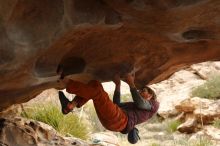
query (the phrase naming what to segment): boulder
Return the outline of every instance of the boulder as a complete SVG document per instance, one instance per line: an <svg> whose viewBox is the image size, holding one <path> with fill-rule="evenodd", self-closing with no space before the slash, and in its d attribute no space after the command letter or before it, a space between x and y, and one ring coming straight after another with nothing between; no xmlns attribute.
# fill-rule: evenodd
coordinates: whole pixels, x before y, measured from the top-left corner
<svg viewBox="0 0 220 146"><path fill-rule="evenodd" d="M67 146L88 146L90 145L86 142L82 140L76 138L70 137L65 137L58 134L52 127L45 124L44 123L31 120L29 120L19 117L14 117L12 118L0 118L0 145L15 146L54 146L58 145Z"/></svg>
<svg viewBox="0 0 220 146"><path fill-rule="evenodd" d="M218 128L216 128L212 126L206 126L204 129L204 133L208 136L215 140L216 140L220 141L220 129Z"/></svg>
<svg viewBox="0 0 220 146"><path fill-rule="evenodd" d="M213 62L209 61L207 62L205 62L192 65L191 67L195 72L198 75L203 79L206 80L214 75L218 75L216 74L220 75L220 62L218 61Z"/></svg>
<svg viewBox="0 0 220 146"><path fill-rule="evenodd" d="M177 129L179 131L183 133L187 133L187 134L196 132L197 130L197 120L194 115L190 114L192 115L188 115L185 119L185 122L178 126Z"/></svg>
<svg viewBox="0 0 220 146"><path fill-rule="evenodd" d="M216 146L220 145L220 131L219 129L212 126L204 126L202 130L197 132L198 133L193 134L189 139L189 142L193 143L193 142L198 141L199 138L200 140L201 141L205 140L212 143L212 145L216 145Z"/></svg>
<svg viewBox="0 0 220 146"><path fill-rule="evenodd" d="M92 144L96 145L109 146L119 146L119 141L116 135L115 135L111 132L102 132L98 133L93 133L91 136L91 138Z"/></svg>
<svg viewBox="0 0 220 146"><path fill-rule="evenodd" d="M194 98L187 99L183 101L178 105L176 107L178 111L188 113L190 112L191 113L196 117L197 121L203 124L208 124L212 122L215 118L220 118L220 108L219 110L220 104L220 100L215 100L205 99L197 97L192 97Z"/></svg>

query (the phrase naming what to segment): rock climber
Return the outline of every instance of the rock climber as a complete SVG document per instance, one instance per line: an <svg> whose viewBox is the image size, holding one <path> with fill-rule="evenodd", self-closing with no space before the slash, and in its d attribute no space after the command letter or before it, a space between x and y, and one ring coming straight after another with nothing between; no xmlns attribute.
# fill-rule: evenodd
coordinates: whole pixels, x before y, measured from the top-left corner
<svg viewBox="0 0 220 146"><path fill-rule="evenodd" d="M121 102L120 97L121 80L119 75L115 75L113 81L115 84L115 89L113 97L113 101L109 99L109 95L104 91L102 84L99 81L93 80L85 84L81 82L72 80L65 78L60 80L61 84L65 87L67 92L76 95L72 102L67 99L62 91L59 91L59 97L62 109L62 114L67 114L72 111L75 107L79 108L85 104L88 100L92 99L97 114L100 121L105 128L111 131L120 132L123 134L128 134L128 140L131 144L135 144L140 138L138 129L134 126L144 122L151 118L158 110L159 106L159 102L157 100L155 92L147 86L145 86L140 90L137 89L134 82L135 77L131 74L127 74L125 78L125 82L129 85L133 101L131 102Z"/></svg>

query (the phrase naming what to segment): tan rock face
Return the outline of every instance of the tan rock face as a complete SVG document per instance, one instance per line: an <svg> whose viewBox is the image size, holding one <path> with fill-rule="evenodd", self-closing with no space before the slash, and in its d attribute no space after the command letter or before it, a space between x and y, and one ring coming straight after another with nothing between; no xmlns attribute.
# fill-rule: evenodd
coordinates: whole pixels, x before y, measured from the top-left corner
<svg viewBox="0 0 220 146"><path fill-rule="evenodd" d="M135 71L137 76L136 83L139 87L146 84L158 82L165 79L173 73L183 67L191 64L208 60L220 60L220 33L220 1L214 0L166 0L69 0L9 0L11 1L0 0L0 98L0 111L15 103L21 103L30 100L43 90L52 87L56 87L56 80L59 78L56 75L58 64L62 63L67 69L65 74L71 74L73 79L84 81L92 79L97 79L102 82L111 80L112 76L117 72L123 75L128 72Z"/></svg>
<svg viewBox="0 0 220 146"><path fill-rule="evenodd" d="M119 146L119 141L117 136L110 132L101 132L99 133L95 133L91 135L91 138L92 144L96 145L111 146Z"/></svg>
<svg viewBox="0 0 220 146"><path fill-rule="evenodd" d="M215 118L219 118L220 116L220 108L219 110L220 104L220 100L214 100L204 99L197 97L192 97L194 98L187 99L179 103L176 107L180 112L189 112L193 113L193 114L197 120L199 122L204 124L208 124L212 122ZM191 111L187 109L192 109Z"/></svg>
<svg viewBox="0 0 220 146"><path fill-rule="evenodd" d="M203 129L204 132L204 129L207 135L211 135L211 137L218 137L213 130L213 132L211 132L212 130L204 128L204 125L212 124L215 119L219 119L220 117L220 109L219 111L220 104L220 100L213 100L205 99L197 97L195 97L188 99L184 100L174 107L180 112L183 112L185 116L185 118L183 122L178 128L179 131L181 132L192 133L196 132L200 129Z"/></svg>
<svg viewBox="0 0 220 146"><path fill-rule="evenodd" d="M185 119L185 122L180 125L177 127L178 131L182 132L183 133L193 133L197 131L198 130L197 127L197 121L194 115L190 114L192 115L188 115Z"/></svg>
<svg viewBox="0 0 220 146"><path fill-rule="evenodd" d="M191 68L195 70L198 75L202 78L205 79L205 80L214 75L220 74L220 62L218 61L213 62L209 61L207 62L205 62L192 65Z"/></svg>
<svg viewBox="0 0 220 146"><path fill-rule="evenodd" d="M77 146L88 146L90 145L80 139L69 137L63 137L56 132L52 127L40 122L25 119L18 117L14 117L12 118L0 118L0 145L15 146L57 146L55 145L70 146L72 145Z"/></svg>
<svg viewBox="0 0 220 146"><path fill-rule="evenodd" d="M220 145L220 129L218 128L216 128L212 126L206 126L203 128L204 129L192 135L189 140L191 142L195 141L195 140L200 138L203 137L209 140L214 144L212 145Z"/></svg>

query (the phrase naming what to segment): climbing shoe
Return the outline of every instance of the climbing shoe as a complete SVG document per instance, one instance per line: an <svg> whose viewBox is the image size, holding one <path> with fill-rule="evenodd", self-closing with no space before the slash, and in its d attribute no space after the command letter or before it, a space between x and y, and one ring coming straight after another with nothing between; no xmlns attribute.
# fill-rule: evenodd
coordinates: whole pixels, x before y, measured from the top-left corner
<svg viewBox="0 0 220 146"><path fill-rule="evenodd" d="M59 96L59 99L61 104L62 112L62 113L66 115L67 114L73 110L69 108L68 109L68 104L72 104L71 103L66 97L62 91L60 91L58 92Z"/></svg>

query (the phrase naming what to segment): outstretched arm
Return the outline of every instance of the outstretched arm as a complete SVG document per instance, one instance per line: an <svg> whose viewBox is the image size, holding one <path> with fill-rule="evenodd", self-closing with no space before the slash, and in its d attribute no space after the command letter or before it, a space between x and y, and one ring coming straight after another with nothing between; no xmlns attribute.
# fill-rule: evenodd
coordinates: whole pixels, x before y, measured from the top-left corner
<svg viewBox="0 0 220 146"><path fill-rule="evenodd" d="M149 103L150 102L144 99L143 98L139 93L137 90L137 89L134 83L134 75L129 74L126 76L126 80L125 80L129 86L130 87L130 91L132 96L132 98L134 102L134 103L138 108L147 110L151 110L151 104Z"/></svg>

